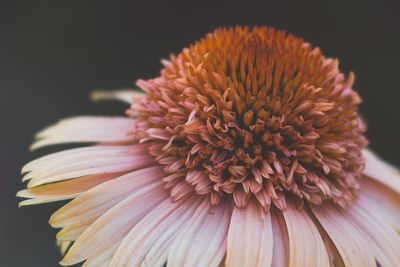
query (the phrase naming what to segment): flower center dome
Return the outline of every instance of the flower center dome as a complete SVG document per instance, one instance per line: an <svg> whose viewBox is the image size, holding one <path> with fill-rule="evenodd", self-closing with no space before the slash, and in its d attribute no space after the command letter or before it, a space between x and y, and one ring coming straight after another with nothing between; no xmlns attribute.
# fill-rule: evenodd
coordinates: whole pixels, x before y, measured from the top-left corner
<svg viewBox="0 0 400 267"><path fill-rule="evenodd" d="M236 206L245 207L250 199L255 198L267 211L272 204L281 209L285 209L285 198L292 197L318 204L328 199L341 206L345 206L355 197L364 163L360 150L368 143L363 135L365 127L358 114L359 96L352 88L354 77L351 72L347 80L339 70L337 60L324 57L319 49L290 34L267 27L252 27L220 28L164 62L165 67L159 77L147 81L139 80L136 84L147 93L147 97L139 103L132 106L130 113L137 116L135 139L150 144L150 153L155 156L158 163L164 165L168 176L164 178L174 200L191 194L208 195L215 206L223 198L232 198Z"/></svg>

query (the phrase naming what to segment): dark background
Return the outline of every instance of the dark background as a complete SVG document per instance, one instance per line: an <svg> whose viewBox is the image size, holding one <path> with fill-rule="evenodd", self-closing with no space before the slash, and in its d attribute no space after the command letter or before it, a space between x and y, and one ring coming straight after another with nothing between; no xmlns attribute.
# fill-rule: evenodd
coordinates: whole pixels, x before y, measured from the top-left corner
<svg viewBox="0 0 400 267"><path fill-rule="evenodd" d="M371 147L387 160L400 166L399 148L400 124L399 86L400 70L400 10L394 1L292 1L263 1L255 2L243 1L236 3L232 1L134 1L0 1L0 266L56 266L60 257L54 244L55 232L47 223L48 217L59 204L51 204L17 209L16 191L23 188L20 178L19 170L24 163L40 155L28 153L27 149L35 132L62 117L83 114L122 114L124 106L114 103L91 104L88 99L89 92L96 88L117 88L132 85L137 78L150 78L157 75L161 67L159 60L182 48L218 26L243 25L268 25L289 31L320 47L327 56L339 58L343 72L355 71L357 77L355 88L365 100L361 108L369 127L368 136L371 141Z"/></svg>

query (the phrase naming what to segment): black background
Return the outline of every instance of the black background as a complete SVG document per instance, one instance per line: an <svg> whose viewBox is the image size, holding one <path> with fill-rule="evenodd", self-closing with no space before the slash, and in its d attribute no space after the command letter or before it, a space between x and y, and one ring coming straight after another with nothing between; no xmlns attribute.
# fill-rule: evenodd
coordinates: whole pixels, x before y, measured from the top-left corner
<svg viewBox="0 0 400 267"><path fill-rule="evenodd" d="M289 1L234 2L230 1L117 1L2 1L0 3L0 266L56 266L60 257L54 245L54 232L47 223L48 216L59 205L53 204L17 209L16 191L23 188L19 172L20 166L42 153L29 154L27 148L35 132L62 117L83 114L122 114L124 106L114 103L91 104L88 98L89 92L96 88L115 88L133 85L137 78L150 78L157 75L161 67L159 60L182 48L218 26L245 25L268 25L289 31L320 47L327 56L339 58L343 72L355 71L357 77L355 88L364 99L361 109L369 126L368 135L372 148L388 161L400 166L399 146L400 126L399 86L400 70L400 10L394 1Z"/></svg>

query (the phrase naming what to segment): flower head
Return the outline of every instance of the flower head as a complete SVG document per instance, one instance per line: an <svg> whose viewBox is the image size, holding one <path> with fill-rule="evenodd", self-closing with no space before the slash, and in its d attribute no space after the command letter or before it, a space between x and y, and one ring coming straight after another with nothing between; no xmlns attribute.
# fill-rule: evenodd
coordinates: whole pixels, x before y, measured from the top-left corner
<svg viewBox="0 0 400 267"><path fill-rule="evenodd" d="M278 209L285 209L285 196L290 195L318 204L327 198L342 206L354 198L363 166L361 150L367 143L363 135L365 128L357 113L357 106L360 102L359 96L352 90L353 74L346 80L338 68L338 61L323 57L319 49L314 49L300 38L270 28L238 28L231 29L218 29L167 62L159 78L148 81L140 81L136 84L148 94L145 100L133 105L130 114L137 114L138 118L134 134L139 142L151 143L151 153L170 175L167 185L174 200L189 194L208 195L215 206L224 195L232 195L236 206L245 208L252 195L267 211L272 201Z"/></svg>
<svg viewBox="0 0 400 267"><path fill-rule="evenodd" d="M243 28L220 28L166 61L159 77L149 80L140 80L136 83L146 94L130 91L96 92L94 99L118 99L131 104L127 118L97 117L79 117L63 120L39 133L34 149L54 144L91 142L95 145L58 152L32 161L23 168L28 186L17 195L30 199L22 201L21 205L36 204L68 199L74 199L54 213L50 220L50 225L63 229L56 235L65 257L60 264L71 265L84 261L84 266L174 266L377 266L400 266L400 174L396 169L383 162L366 148L365 127L358 113L359 95L351 88L355 77L351 72L347 80L338 68L338 61L324 57L319 49L290 34L265 27Z"/></svg>

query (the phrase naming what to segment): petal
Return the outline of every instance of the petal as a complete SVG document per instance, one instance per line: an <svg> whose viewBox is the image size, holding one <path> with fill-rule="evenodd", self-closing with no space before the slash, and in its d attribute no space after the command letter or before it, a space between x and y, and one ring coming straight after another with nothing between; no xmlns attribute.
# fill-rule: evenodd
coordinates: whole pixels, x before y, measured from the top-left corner
<svg viewBox="0 0 400 267"><path fill-rule="evenodd" d="M287 201L287 209L282 212L287 226L289 241L289 267L299 267L318 266L320 267L329 266L329 258L323 241L319 233L317 228L312 220L303 208L297 208L294 204Z"/></svg>
<svg viewBox="0 0 400 267"><path fill-rule="evenodd" d="M165 262L167 261L168 255L172 248L171 247L172 243L175 241L175 237L179 234L177 232L173 236L164 234L158 238L157 242L152 245L142 262L140 266L146 266L150 267L157 266L165 266ZM184 222L180 228L181 229L186 229L189 225L193 224L196 218L203 212L209 210L209 202L207 199L203 199L203 200L196 210L193 215ZM183 230L178 231L181 233ZM168 264L170 262L168 258Z"/></svg>
<svg viewBox="0 0 400 267"><path fill-rule="evenodd" d="M98 145L94 146L83 147L65 150L60 152L50 154L33 160L25 165L22 169L22 173L39 172L51 169L61 164L68 164L77 160L83 160L91 157L102 156L109 156L127 153L137 154L138 153L143 153L148 150L148 146L136 144L131 146L102 146ZM30 179L32 177L23 179L23 181Z"/></svg>
<svg viewBox="0 0 400 267"><path fill-rule="evenodd" d="M169 197L168 193L163 187L162 181L151 184L137 191L117 204L98 219L84 231L82 235L78 238L62 261L63 265L70 265L78 263L96 255L98 253L108 249L119 243L123 238L139 220L143 218L150 210Z"/></svg>
<svg viewBox="0 0 400 267"><path fill-rule="evenodd" d="M330 266L339 267L345 267L345 265L343 262L342 258L333 242L328 235L324 230L320 224L315 220L314 221L314 222L320 234L325 246L326 250L328 254Z"/></svg>
<svg viewBox="0 0 400 267"><path fill-rule="evenodd" d="M120 244L121 242L118 243L114 245L116 246L110 247L106 250L96 254L95 256L86 260L82 267L96 267L100 266L109 267L113 254Z"/></svg>
<svg viewBox="0 0 400 267"><path fill-rule="evenodd" d="M57 240L62 241L74 241L90 226L91 222L87 222L85 223L77 224L73 224L65 227L57 233L56 238Z"/></svg>
<svg viewBox="0 0 400 267"><path fill-rule="evenodd" d="M361 186L360 190L359 199L363 202L380 217L385 219L390 225L400 233L400 194L398 194L386 186L378 182L367 177L365 177L361 182Z"/></svg>
<svg viewBox="0 0 400 267"><path fill-rule="evenodd" d="M21 201L18 206L22 206L39 204L63 200L74 198L97 185L122 175L122 173L116 173L112 174L102 174L86 176L70 180L68 180L56 183L52 183L40 186L19 191L17 194L18 197L31 198L27 200Z"/></svg>
<svg viewBox="0 0 400 267"><path fill-rule="evenodd" d="M170 267L192 266L203 267L209 267L213 266L218 267L226 251L226 242L230 218L232 211L230 207L227 203L221 203L216 207L210 211L210 202L207 206L201 209L199 215L196 214L192 217L196 217L194 221L186 225L179 234L172 244L168 258L167 266Z"/></svg>
<svg viewBox="0 0 400 267"><path fill-rule="evenodd" d="M288 266L289 260L289 241L287 228L281 211L273 210L271 208L271 220L273 231L273 255L272 262L271 266L278 267L284 267Z"/></svg>
<svg viewBox="0 0 400 267"><path fill-rule="evenodd" d="M165 174L160 166L155 166L135 171L99 185L84 193L61 208L52 215L50 219L50 224L54 227L62 227L76 223L81 224L93 221L99 217L105 212L126 197L143 187L151 183L160 181L161 177Z"/></svg>
<svg viewBox="0 0 400 267"><path fill-rule="evenodd" d="M369 245L370 253L372 253L382 266L400 266L400 237L396 231L385 221L385 218L380 218L376 212L365 202L358 198L346 211L346 214L362 231Z"/></svg>
<svg viewBox="0 0 400 267"><path fill-rule="evenodd" d="M81 266L84 267L108 267L110 263L110 261L106 261L99 263L95 262L97 263L93 263L92 261L87 261Z"/></svg>
<svg viewBox="0 0 400 267"><path fill-rule="evenodd" d="M122 89L110 91L97 90L92 93L90 98L94 101L111 100L118 100L125 103L130 104L134 102L138 102L139 101L147 95L143 92L136 90L128 88L126 89Z"/></svg>
<svg viewBox="0 0 400 267"><path fill-rule="evenodd" d="M103 151L104 153L85 155L87 154L77 154L75 158L67 157L56 159L48 164L40 166L27 174L30 177L23 180L31 179L27 187L34 187L40 185L74 178L89 175L122 172L131 170L154 163L154 158L147 153L143 152L145 150L135 148L135 146L120 146L113 149L107 149Z"/></svg>
<svg viewBox="0 0 400 267"><path fill-rule="evenodd" d="M387 186L393 190L400 194L400 173L398 169L392 166L379 158L371 151L367 149L363 149L363 155L365 159L365 165L364 174Z"/></svg>
<svg viewBox="0 0 400 267"><path fill-rule="evenodd" d="M311 208L314 214L335 245L346 267L347 266L352 266L356 267L361 266L370 267L376 267L376 263L373 255L369 253L368 244L362 236L361 237L358 230L354 231L354 225L342 214L340 210L332 204L327 202L320 206L312 205Z"/></svg>
<svg viewBox="0 0 400 267"><path fill-rule="evenodd" d="M273 241L271 217L269 213L266 216L259 205L253 202L251 202L243 209L235 207L231 219L228 236L227 245L227 251L226 266L239 266L271 266L273 247Z"/></svg>
<svg viewBox="0 0 400 267"><path fill-rule="evenodd" d="M38 140L30 147L33 150L46 146L67 143L98 142L122 142L131 141L132 137L128 135L135 122L133 119L120 117L81 116L79 117L73 117L62 120L38 133L36 137Z"/></svg>
<svg viewBox="0 0 400 267"><path fill-rule="evenodd" d="M72 243L73 242L67 241L57 241L56 243L60 250L61 255L65 255L65 254L68 250Z"/></svg>
<svg viewBox="0 0 400 267"><path fill-rule="evenodd" d="M125 238L114 255L110 264L111 267L140 266L151 248L161 244L158 240L166 241L175 238L176 235L186 221L191 218L200 203L199 198L195 197L185 201L172 202L170 198L167 199L149 213L133 228Z"/></svg>

